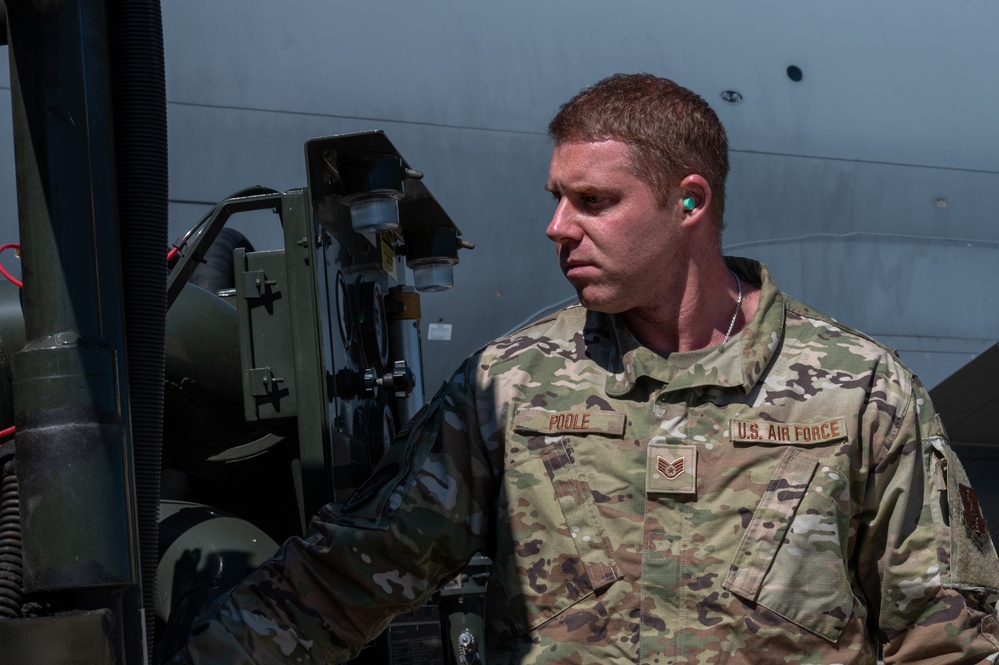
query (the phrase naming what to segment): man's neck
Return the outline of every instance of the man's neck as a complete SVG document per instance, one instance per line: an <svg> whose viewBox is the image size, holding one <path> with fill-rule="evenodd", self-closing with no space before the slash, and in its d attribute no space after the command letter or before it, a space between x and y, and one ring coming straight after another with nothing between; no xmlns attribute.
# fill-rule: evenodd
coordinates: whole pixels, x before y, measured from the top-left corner
<svg viewBox="0 0 999 665"><path fill-rule="evenodd" d="M759 301L759 288L737 278L718 255L717 260L691 262L683 278L664 292L663 297L643 307L632 309L622 314L622 319L636 339L645 346L661 354L692 351L720 344L738 333L753 316Z"/></svg>

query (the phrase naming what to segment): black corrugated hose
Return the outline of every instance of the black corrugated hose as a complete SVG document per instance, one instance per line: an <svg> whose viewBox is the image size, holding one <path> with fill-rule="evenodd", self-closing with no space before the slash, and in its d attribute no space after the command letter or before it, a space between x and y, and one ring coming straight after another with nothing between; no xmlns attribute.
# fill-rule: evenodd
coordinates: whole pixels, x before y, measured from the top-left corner
<svg viewBox="0 0 999 665"><path fill-rule="evenodd" d="M130 417L132 425L140 543L143 602L147 615L147 645L153 646L153 615L157 553L157 530L162 440L164 367L165 363L166 269L164 250L168 241L168 172L166 103L161 9L159 0L108 0L107 8L118 187Z"/></svg>
<svg viewBox="0 0 999 665"><path fill-rule="evenodd" d="M15 464L13 460L14 452L12 442L7 442L0 450L0 619L13 619L21 616L23 562L21 542L21 529L17 479L14 469Z"/></svg>

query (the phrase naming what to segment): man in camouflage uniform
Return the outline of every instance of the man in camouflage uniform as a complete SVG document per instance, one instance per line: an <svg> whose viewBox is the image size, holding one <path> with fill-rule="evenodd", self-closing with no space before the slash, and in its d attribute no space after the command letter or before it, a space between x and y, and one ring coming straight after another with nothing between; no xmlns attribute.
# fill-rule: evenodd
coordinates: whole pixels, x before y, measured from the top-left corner
<svg viewBox="0 0 999 665"><path fill-rule="evenodd" d="M725 132L704 100L669 81L638 74L607 78L565 104L549 127L555 142L548 187L558 202L548 233L581 303L496 341L470 358L395 444L374 475L347 503L322 510L308 539L291 541L199 624L183 658L199 663L294 663L340 661L383 630L393 615L418 605L480 550L494 560L488 591L487 663L875 663L880 642L886 662L994 663L999 637L994 607L999 565L974 494L920 383L888 349L779 292L762 264L721 257L720 234L728 162Z"/></svg>

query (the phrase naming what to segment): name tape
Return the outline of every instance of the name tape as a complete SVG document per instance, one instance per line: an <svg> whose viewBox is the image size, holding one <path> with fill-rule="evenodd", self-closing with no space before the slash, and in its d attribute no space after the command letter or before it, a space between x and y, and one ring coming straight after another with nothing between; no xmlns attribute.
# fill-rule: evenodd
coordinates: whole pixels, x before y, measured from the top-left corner
<svg viewBox="0 0 999 665"><path fill-rule="evenodd" d="M626 415L611 411L581 411L553 412L535 408L519 410L514 419L514 430L521 433L556 434L585 434L590 433L617 436L624 436Z"/></svg>

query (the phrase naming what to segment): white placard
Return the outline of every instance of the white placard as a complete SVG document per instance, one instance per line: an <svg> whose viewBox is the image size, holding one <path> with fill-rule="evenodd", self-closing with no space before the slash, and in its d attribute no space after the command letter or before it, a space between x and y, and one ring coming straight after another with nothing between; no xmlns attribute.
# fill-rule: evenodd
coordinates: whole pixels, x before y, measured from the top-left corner
<svg viewBox="0 0 999 665"><path fill-rule="evenodd" d="M450 341L452 334L452 324L448 323L430 323L428 326L428 339L435 341Z"/></svg>

